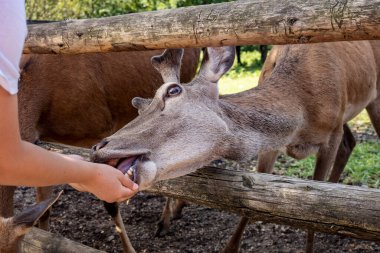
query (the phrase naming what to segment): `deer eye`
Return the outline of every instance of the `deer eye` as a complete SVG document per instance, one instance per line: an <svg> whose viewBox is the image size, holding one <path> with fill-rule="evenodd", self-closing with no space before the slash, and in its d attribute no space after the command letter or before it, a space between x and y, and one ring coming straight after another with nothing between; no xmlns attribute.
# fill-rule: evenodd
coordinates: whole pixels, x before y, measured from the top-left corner
<svg viewBox="0 0 380 253"><path fill-rule="evenodd" d="M167 90L167 97L171 97L179 95L182 91L182 89L179 85L175 84L176 85L169 86Z"/></svg>

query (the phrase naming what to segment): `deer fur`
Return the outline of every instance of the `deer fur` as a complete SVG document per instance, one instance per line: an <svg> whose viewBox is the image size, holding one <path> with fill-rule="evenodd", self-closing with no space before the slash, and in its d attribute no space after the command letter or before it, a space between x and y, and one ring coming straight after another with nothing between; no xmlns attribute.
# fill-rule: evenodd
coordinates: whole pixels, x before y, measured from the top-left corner
<svg viewBox="0 0 380 253"><path fill-rule="evenodd" d="M33 206L29 207L25 210L13 217L7 218L0 217L0 253L14 253L21 252L21 241L24 236L37 222L44 214L59 198L62 193L62 190L58 195L49 199L43 201Z"/></svg>
<svg viewBox="0 0 380 253"><path fill-rule="evenodd" d="M39 139L49 140L84 147L90 147L103 138L113 133L137 116L137 112L133 107L130 102L133 97L144 95L154 94L162 79L158 73L149 67L150 58L159 51L147 51L145 52L125 52L70 55L24 55L21 62L22 68L19 96L19 108L20 125L23 138L29 141L35 141ZM184 58L184 63L187 67L186 71L182 73L182 79L190 81L194 75L197 65L199 53L195 50L188 50Z"/></svg>
<svg viewBox="0 0 380 253"><path fill-rule="evenodd" d="M344 124L366 108L376 131L380 135L380 41L361 41L359 42L342 42L300 45L275 46L264 66L259 87L237 94L218 97L218 81L232 65L234 57L234 47L208 48L197 77L189 83L175 82L171 79L160 87L153 98L149 100L137 98L134 104L139 110L139 116L111 136L105 139L95 148L92 156L94 161L116 164L126 158L136 157L137 165L133 168L135 181L140 184L141 191L158 181L180 176L190 173L216 159L223 157L240 161L259 154L259 171L265 172L271 169L279 151L284 151L289 155L297 159L302 159L312 154L317 154L314 180L325 180L334 164L344 131ZM174 62L174 51L161 56L160 62Z"/></svg>
<svg viewBox="0 0 380 253"><path fill-rule="evenodd" d="M161 76L154 70L150 68L150 58L160 51L147 51L145 52L131 52L103 53L72 55L23 55L20 66L22 70L18 95L19 103L19 114L21 134L23 139L33 143L39 140L54 141L84 147L89 147L111 134L137 116L137 110L131 105L130 100L137 95L152 96L162 81ZM13 216L13 195L16 187L0 186L0 216L7 217ZM181 73L182 80L190 81L194 77L199 59L199 50L190 49L185 52L183 63L187 70ZM41 201L49 197L51 192L51 187L38 188L37 200ZM43 217L40 226L46 229L48 225L47 216Z"/></svg>

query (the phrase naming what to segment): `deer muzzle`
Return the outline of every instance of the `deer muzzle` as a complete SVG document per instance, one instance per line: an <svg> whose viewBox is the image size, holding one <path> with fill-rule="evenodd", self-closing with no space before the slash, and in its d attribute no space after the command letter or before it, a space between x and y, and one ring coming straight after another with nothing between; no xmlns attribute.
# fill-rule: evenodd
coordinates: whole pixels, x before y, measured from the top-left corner
<svg viewBox="0 0 380 253"><path fill-rule="evenodd" d="M130 178L132 180L139 185L139 189L141 190L145 189L149 187L154 183L157 173L157 169L155 163L151 161L143 155L138 155L117 159L112 159L105 163L109 165L114 167L119 170L124 174L127 174Z"/></svg>

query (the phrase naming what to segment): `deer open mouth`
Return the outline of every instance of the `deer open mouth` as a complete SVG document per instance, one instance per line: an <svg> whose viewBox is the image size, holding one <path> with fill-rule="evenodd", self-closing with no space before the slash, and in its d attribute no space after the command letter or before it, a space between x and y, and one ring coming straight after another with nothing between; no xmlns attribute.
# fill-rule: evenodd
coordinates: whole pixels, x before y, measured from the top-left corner
<svg viewBox="0 0 380 253"><path fill-rule="evenodd" d="M135 154L117 158L113 158L104 162L105 163L119 170L124 174L128 175L130 179L134 182L139 185L139 189L141 190L149 188L155 181L157 176L157 167L155 163L148 158L148 153L135 153Z"/></svg>
<svg viewBox="0 0 380 253"><path fill-rule="evenodd" d="M142 155L138 155L134 156L117 159L113 159L107 162L107 164L114 167L119 170L124 174L127 174L131 180L137 183L137 172L138 174L137 168L138 162L142 159Z"/></svg>

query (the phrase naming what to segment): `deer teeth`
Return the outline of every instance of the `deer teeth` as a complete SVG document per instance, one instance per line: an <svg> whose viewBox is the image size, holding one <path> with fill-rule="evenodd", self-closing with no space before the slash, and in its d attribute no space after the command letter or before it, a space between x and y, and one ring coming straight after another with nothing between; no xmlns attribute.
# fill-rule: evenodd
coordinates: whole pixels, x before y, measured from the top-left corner
<svg viewBox="0 0 380 253"><path fill-rule="evenodd" d="M126 174L129 176L132 181L135 181L135 179L137 164L136 159L132 164L132 165L128 170Z"/></svg>
<svg viewBox="0 0 380 253"><path fill-rule="evenodd" d="M131 178L129 179L133 179L133 174L134 170L133 167L130 167L127 172L126 174Z"/></svg>

